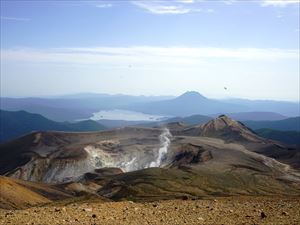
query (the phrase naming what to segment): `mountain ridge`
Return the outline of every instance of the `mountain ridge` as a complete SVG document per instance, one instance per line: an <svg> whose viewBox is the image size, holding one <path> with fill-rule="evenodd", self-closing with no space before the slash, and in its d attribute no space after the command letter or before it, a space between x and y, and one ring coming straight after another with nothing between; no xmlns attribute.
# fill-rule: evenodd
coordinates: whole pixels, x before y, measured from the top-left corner
<svg viewBox="0 0 300 225"><path fill-rule="evenodd" d="M201 136L210 137L219 137L226 140L227 141L232 141L230 142L236 141L240 142L241 141L264 142L264 139L255 134L256 133L242 123L238 121L233 120L225 115L221 115L216 118L211 120L204 124L185 129L187 130L183 130L184 134Z"/></svg>
<svg viewBox="0 0 300 225"><path fill-rule="evenodd" d="M52 120L59 121L75 121L84 118L90 118L96 112L103 110L109 110L120 109L155 114L160 114L172 116L179 116L184 117L196 114L208 115L237 113L242 112L263 112L270 111L274 113L278 113L288 117L300 115L299 107L299 103L283 101L266 101L262 100L232 99L211 99L206 97L195 91L190 91L176 97L168 96L138 96L122 95L92 94L86 93L74 95L58 96L39 98L34 97L28 98L12 98L2 97L0 103L0 108L3 110L13 111L24 110L33 113L38 113Z"/></svg>
<svg viewBox="0 0 300 225"><path fill-rule="evenodd" d="M0 118L1 122L0 131L0 143L18 137L16 136L21 136L33 131L51 130L62 131L97 131L107 129L103 125L91 120L80 121L75 123L63 122L58 122L50 120L38 114L29 113L25 111L16 111L16 112L0 110Z"/></svg>

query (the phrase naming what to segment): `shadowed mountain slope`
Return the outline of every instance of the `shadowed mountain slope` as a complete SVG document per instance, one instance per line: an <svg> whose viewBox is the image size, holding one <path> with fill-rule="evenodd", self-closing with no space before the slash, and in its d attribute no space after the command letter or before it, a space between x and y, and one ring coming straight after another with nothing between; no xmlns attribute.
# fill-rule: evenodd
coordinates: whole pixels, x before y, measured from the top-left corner
<svg viewBox="0 0 300 225"><path fill-rule="evenodd" d="M258 129L265 128L277 130L286 131L300 131L300 117L293 117L287 119L275 121L243 121L244 124L253 129Z"/></svg>
<svg viewBox="0 0 300 225"><path fill-rule="evenodd" d="M57 131L82 131L80 132L89 131L95 131L104 130L105 128L104 126L96 122L91 120L87 120L74 123L64 122L56 122L48 119L38 114L34 114L23 111L19 111L15 112L0 110L0 119L1 123L0 128L0 142L8 141L9 140L15 138L33 131L50 131L48 130Z"/></svg>
<svg viewBox="0 0 300 225"><path fill-rule="evenodd" d="M283 143L284 143L292 145L296 145L300 146L300 132L294 131L284 131L269 129L262 129L264 128L256 130L255 131L256 133L262 137L279 141Z"/></svg>

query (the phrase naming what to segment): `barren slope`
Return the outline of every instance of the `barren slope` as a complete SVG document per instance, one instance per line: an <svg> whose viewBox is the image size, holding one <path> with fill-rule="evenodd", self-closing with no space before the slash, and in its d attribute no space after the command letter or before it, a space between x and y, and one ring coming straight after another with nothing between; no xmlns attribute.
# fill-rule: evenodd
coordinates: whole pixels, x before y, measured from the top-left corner
<svg viewBox="0 0 300 225"><path fill-rule="evenodd" d="M13 208L17 209L24 208L35 205L49 203L54 200L58 200L72 197L71 195L59 188L52 186L44 184L29 182L17 179L0 176L0 208L5 208L9 209Z"/></svg>

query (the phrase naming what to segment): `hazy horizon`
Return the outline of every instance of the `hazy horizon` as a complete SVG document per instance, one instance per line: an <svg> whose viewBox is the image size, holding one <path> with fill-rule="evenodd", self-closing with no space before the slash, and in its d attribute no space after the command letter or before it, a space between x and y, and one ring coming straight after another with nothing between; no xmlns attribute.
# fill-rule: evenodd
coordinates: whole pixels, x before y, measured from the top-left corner
<svg viewBox="0 0 300 225"><path fill-rule="evenodd" d="M192 90L188 90L178 95L154 95L148 94L150 95L139 94L133 95L135 94L117 93L105 93L97 92L99 93L93 92L88 92L68 93L63 94L43 95L38 95L18 96L14 95L6 96L0 96L3 98L61 98L79 95L100 95L119 96L117 95L124 96L147 97L156 97L175 98L180 96L188 92L195 92ZM232 97L216 98L204 95L200 92L197 91L198 93L206 98L210 99L221 100L238 100L238 99L254 101L279 101L295 103L300 103L300 101L294 100L295 101L291 100L271 99L252 99L246 98Z"/></svg>
<svg viewBox="0 0 300 225"><path fill-rule="evenodd" d="M217 1L182 0L166 1L53 1L42 2L32 1L4 1L1 5L1 97L55 96L76 93L97 93L156 96L178 96L190 89L196 91L209 98L221 99L236 98L264 100L274 100L300 102L299 55L299 2L278 0L236 1L231 0Z"/></svg>

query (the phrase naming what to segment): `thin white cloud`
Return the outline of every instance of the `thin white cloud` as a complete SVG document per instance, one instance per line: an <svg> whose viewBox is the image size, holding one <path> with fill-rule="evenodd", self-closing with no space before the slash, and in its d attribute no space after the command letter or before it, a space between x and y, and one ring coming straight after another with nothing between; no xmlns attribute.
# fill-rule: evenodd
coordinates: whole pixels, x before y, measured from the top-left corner
<svg viewBox="0 0 300 225"><path fill-rule="evenodd" d="M237 0L223 0L222 2L226 4L227 5L231 5L237 2Z"/></svg>
<svg viewBox="0 0 300 225"><path fill-rule="evenodd" d="M1 20L5 20L16 21L22 21L27 22L25 21L29 21L32 19L27 18L15 17L11 17L1 16Z"/></svg>
<svg viewBox="0 0 300 225"><path fill-rule="evenodd" d="M186 0L166 1L150 1L140 0L138 1L134 0L136 1L131 1L132 4L150 13L155 14L161 14L159 15L166 14L184 14L196 12L212 13L215 10L211 9L204 9L197 6L196 3L202 2L202 0Z"/></svg>
<svg viewBox="0 0 300 225"><path fill-rule="evenodd" d="M113 6L112 4L108 3L104 3L100 4L96 4L95 6L98 8L109 8Z"/></svg>
<svg viewBox="0 0 300 225"><path fill-rule="evenodd" d="M269 6L276 7L285 7L289 5L298 5L300 4L300 0L249 0L248 3L251 3L258 4L261 6L265 7ZM240 3L244 3L248 1L242 0L222 0L219 2L223 2L224 4L231 5Z"/></svg>
<svg viewBox="0 0 300 225"><path fill-rule="evenodd" d="M20 61L37 63L42 62L42 63L81 64L110 65L127 65L132 64L144 66L149 65L176 66L176 67L187 66L198 66L211 59L220 60L232 59L233 60L258 60L262 61L267 60L299 60L299 50L273 49L243 48L232 49L230 48L209 48L205 47L201 48L181 47L166 47L144 46L134 46L132 47L103 47L81 48L45 49L7 49L1 50L2 60L5 61Z"/></svg>
<svg viewBox="0 0 300 225"><path fill-rule="evenodd" d="M191 12L191 10L192 9L177 5L173 5L165 4L165 2L157 1L132 1L132 4L141 8L151 13L156 14L183 14Z"/></svg>
<svg viewBox="0 0 300 225"><path fill-rule="evenodd" d="M195 3L195 0L176 0L176 2L187 4L190 4Z"/></svg>
<svg viewBox="0 0 300 225"><path fill-rule="evenodd" d="M298 5L300 4L300 0L262 0L262 1L261 5L264 6L269 6L280 7L284 7L290 5Z"/></svg>

